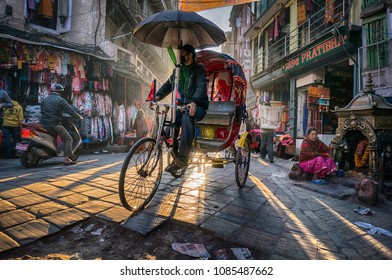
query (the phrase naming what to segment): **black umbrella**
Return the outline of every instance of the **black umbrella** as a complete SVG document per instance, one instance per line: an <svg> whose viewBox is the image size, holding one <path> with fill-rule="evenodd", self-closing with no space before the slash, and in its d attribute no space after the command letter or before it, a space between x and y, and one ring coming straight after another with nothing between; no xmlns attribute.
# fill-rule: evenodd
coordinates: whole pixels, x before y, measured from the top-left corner
<svg viewBox="0 0 392 280"><path fill-rule="evenodd" d="M226 41L224 31L212 22L205 18L194 12L187 12L179 10L167 10L151 15L142 21L134 27L133 35L141 41L150 44L161 47L170 47L177 48L182 45L189 44L196 48L202 49L209 47L214 47L218 46Z"/></svg>

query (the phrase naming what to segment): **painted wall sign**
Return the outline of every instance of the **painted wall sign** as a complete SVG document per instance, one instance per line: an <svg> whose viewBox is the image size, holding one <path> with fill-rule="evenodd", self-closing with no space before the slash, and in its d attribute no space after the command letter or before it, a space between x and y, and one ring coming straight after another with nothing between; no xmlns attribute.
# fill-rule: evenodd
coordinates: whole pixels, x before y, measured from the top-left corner
<svg viewBox="0 0 392 280"><path fill-rule="evenodd" d="M309 49L301 54L286 62L284 69L286 71L292 70L297 67L301 66L304 64L311 62L316 59L322 57L331 52L339 48L344 44L346 44L348 39L347 35L339 35L339 39L335 37L330 38L315 46Z"/></svg>

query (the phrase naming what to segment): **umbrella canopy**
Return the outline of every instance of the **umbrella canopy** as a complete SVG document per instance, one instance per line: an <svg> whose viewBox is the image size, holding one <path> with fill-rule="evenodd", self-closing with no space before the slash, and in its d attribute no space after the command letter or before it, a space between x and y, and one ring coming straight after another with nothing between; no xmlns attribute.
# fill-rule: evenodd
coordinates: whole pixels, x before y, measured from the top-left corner
<svg viewBox="0 0 392 280"><path fill-rule="evenodd" d="M134 29L133 35L141 41L150 44L161 47L170 47L177 48L181 45L189 44L196 48L202 49L209 47L216 47L226 41L225 35L222 29L207 19L194 12L187 12L179 10L166 10L161 12L151 15L139 23Z"/></svg>

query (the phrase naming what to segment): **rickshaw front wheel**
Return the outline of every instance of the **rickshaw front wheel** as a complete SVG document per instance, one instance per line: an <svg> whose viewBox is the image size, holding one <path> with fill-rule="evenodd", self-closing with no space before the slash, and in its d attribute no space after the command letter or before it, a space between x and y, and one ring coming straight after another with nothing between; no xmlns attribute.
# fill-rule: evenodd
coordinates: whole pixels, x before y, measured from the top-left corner
<svg viewBox="0 0 392 280"><path fill-rule="evenodd" d="M151 200L157 190L161 180L163 169L163 158L161 148L155 149L156 144L156 140L152 138L142 138L133 145L126 157L122 166L119 181L119 195L122 205L127 209L131 211L137 211L144 208Z"/></svg>
<svg viewBox="0 0 392 280"><path fill-rule="evenodd" d="M246 139L244 143L243 147L238 147L236 152L235 163L235 174L236 182L239 188L243 188L244 187L247 180L250 162L250 146L249 139Z"/></svg>

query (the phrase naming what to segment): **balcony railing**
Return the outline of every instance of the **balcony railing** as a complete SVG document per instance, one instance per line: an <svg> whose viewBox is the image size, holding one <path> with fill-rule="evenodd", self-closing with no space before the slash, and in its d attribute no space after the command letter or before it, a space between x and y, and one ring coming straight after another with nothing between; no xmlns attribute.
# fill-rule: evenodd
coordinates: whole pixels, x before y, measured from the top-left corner
<svg viewBox="0 0 392 280"><path fill-rule="evenodd" d="M362 10L369 9L367 8L375 7L379 5L383 4L387 1L385 0L362 0Z"/></svg>
<svg viewBox="0 0 392 280"><path fill-rule="evenodd" d="M346 13L347 5L346 0L339 3L335 0L335 4L332 14L331 12L326 15L326 9L324 8L309 18L295 29L291 30L284 36L268 46L264 51L258 54L257 58L254 62L253 68L254 74L267 70L277 63L280 62L289 55L302 49L316 40L334 29L337 25L341 24L343 18Z"/></svg>

